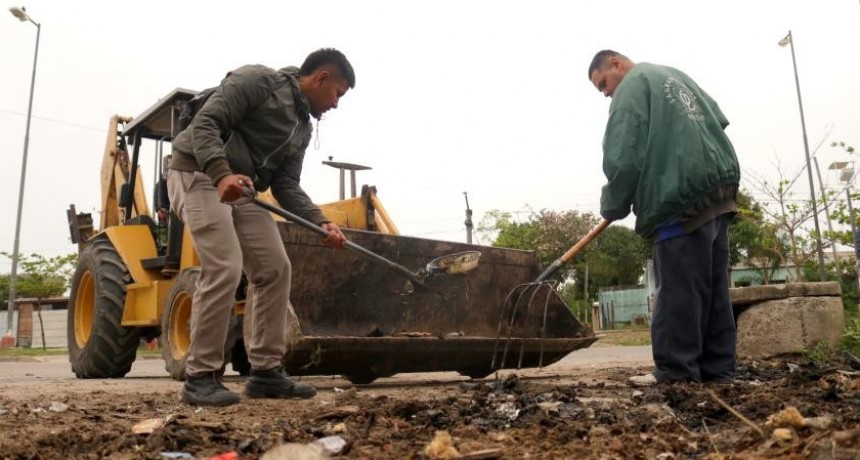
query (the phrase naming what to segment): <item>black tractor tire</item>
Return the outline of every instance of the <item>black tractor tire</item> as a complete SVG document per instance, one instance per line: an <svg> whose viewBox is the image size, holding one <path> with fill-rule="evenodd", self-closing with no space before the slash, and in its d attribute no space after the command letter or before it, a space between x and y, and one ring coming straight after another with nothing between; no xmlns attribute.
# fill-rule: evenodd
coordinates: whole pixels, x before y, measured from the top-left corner
<svg viewBox="0 0 860 460"><path fill-rule="evenodd" d="M161 336L162 354L167 372L175 380L184 381L186 377L186 363L191 343L190 320L197 280L200 275L200 267L185 269L176 279L168 295L161 321ZM242 327L242 318L232 317L225 349L225 366L228 361L233 362L233 367L242 375L250 375L250 364L244 351L244 345L241 339ZM242 357L233 357L237 346L241 348L247 368L244 373L236 368L237 364L242 362Z"/></svg>
<svg viewBox="0 0 860 460"><path fill-rule="evenodd" d="M200 274L200 269L196 267L184 270L176 278L167 297L161 320L162 339L161 337L162 355L165 363L165 367L171 378L181 381L186 380L185 367L191 341L190 326L191 311L197 280Z"/></svg>
<svg viewBox="0 0 860 460"><path fill-rule="evenodd" d="M67 329L69 356L72 370L78 378L122 378L130 371L140 344L140 329L121 326L126 295L126 287L132 280L127 268L111 242L106 238L100 238L90 242L82 251L72 280L68 311Z"/></svg>

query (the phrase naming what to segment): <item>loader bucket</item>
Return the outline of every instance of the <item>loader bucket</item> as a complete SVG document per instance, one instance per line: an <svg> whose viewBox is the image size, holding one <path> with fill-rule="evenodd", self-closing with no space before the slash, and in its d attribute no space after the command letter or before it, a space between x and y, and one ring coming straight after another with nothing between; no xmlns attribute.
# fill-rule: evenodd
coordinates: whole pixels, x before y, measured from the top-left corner
<svg viewBox="0 0 860 460"><path fill-rule="evenodd" d="M425 287L413 288L400 276L352 251L334 250L321 244L319 237L291 224L279 222L279 228L293 268L291 299L304 335L290 348L283 361L287 371L294 375L341 375L355 383L368 383L379 377L408 372L455 371L474 378L484 377L501 368L545 367L575 350L589 346L597 339L591 328L580 323L554 291L546 290L513 312L505 298L514 286L534 280L542 269L534 252L472 245L352 230L344 230L351 241L407 267L418 269L440 255L478 249L482 254L477 268L469 273L432 279Z"/></svg>

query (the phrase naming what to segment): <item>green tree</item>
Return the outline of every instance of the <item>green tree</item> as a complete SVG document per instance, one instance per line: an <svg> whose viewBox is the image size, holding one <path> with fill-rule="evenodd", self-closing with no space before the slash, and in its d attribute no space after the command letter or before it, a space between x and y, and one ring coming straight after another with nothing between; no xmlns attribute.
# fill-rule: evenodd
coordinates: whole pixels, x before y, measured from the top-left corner
<svg viewBox="0 0 860 460"><path fill-rule="evenodd" d="M77 262L77 253L47 258L36 253L19 258L19 264L21 272L16 278L16 289L17 297L42 299L63 294L69 287L70 280ZM9 275L3 275L0 279L0 299L4 304L8 304L9 296ZM4 256L11 258L11 254L4 252L0 252Z"/></svg>
<svg viewBox="0 0 860 460"><path fill-rule="evenodd" d="M598 218L590 213L580 213L576 211L554 211L545 209L538 211L530 210L526 220L521 222L514 220L512 213L496 210L486 213L479 224L478 229L486 240L491 240L493 246L535 251L541 263L545 267L561 256L576 242L597 224ZM564 279L569 276L574 267L569 264L556 272L555 279Z"/></svg>
<svg viewBox="0 0 860 460"><path fill-rule="evenodd" d="M36 298L36 309L40 324L43 348L45 344L45 334L41 311L41 300L63 294L69 287L70 279L77 261L77 253L47 258L38 254L33 254L18 259L22 271L21 275L16 277L16 295L20 298ZM3 297L3 302L8 305L9 295L9 275L4 275L0 283L0 293ZM1 254L11 259L12 255L3 251Z"/></svg>
<svg viewBox="0 0 860 460"><path fill-rule="evenodd" d="M750 184L759 192L767 197L768 203L760 207L764 217L762 222L768 222L773 228L767 231L772 234L770 250L776 250L778 241L787 246L786 259L791 260L796 280L815 279L818 277L807 278L803 267L807 262L815 263L815 255L818 249L818 243L815 237L805 228L814 215L811 201L805 198L798 200L790 191L800 176L800 173L791 180L785 179L782 170L777 166L779 181L773 182L760 178L749 172L746 173Z"/></svg>
<svg viewBox="0 0 860 460"><path fill-rule="evenodd" d="M586 263L588 266L588 298L593 299L601 286L637 285L645 269L645 262L651 250L651 245L629 228L615 225L609 227L567 265L558 270L554 279L566 281L559 286L559 294L583 321L588 321L590 306L586 301L585 286ZM481 233L496 246L530 250L534 250L543 266L547 266L557 259L598 224L599 219L592 214L569 211L562 212L543 210L537 212L530 210L529 216L522 221L515 221L511 212L493 211L486 214L478 228Z"/></svg>
<svg viewBox="0 0 860 460"><path fill-rule="evenodd" d="M589 297L594 298L599 287L638 285L645 269L645 263L652 251L652 244L639 236L631 229L620 225L609 226L594 242L592 249L577 266L577 282L584 284L585 264L588 263L589 282L590 288Z"/></svg>
<svg viewBox="0 0 860 460"><path fill-rule="evenodd" d="M730 259L730 266L745 265L756 270L758 279L763 284L770 284L775 271L783 266L789 248L779 236L778 228L766 220L764 209L746 191L740 191L737 200L738 214L729 229Z"/></svg>

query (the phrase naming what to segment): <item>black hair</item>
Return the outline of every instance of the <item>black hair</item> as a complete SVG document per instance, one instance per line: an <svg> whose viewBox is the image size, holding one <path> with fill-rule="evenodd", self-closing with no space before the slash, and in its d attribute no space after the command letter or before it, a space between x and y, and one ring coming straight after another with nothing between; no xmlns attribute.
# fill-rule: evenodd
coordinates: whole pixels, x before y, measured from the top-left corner
<svg viewBox="0 0 860 460"><path fill-rule="evenodd" d="M335 67L342 78L346 80L350 88L354 88L355 84L355 74L352 66L343 53L333 48L321 48L307 56L299 71L299 76L308 76L321 67L326 65L330 65Z"/></svg>
<svg viewBox="0 0 860 460"><path fill-rule="evenodd" d="M589 67L588 72L588 78L591 79L592 74L597 70L603 66L604 62L607 58L619 56L624 58L625 56L613 50L605 49L596 53Z"/></svg>

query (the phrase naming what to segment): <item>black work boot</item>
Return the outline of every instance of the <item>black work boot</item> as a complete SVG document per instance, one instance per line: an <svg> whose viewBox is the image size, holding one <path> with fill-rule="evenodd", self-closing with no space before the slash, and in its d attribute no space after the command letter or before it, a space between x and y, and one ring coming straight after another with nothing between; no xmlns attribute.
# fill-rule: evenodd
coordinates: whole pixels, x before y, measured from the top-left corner
<svg viewBox="0 0 860 460"><path fill-rule="evenodd" d="M208 372L194 377L188 376L185 381L182 392L182 400L187 404L199 406L226 406L238 403L240 400L240 396L226 388L221 382L217 372Z"/></svg>
<svg viewBox="0 0 860 460"><path fill-rule="evenodd" d="M249 379L246 384L245 394L251 398L310 398L316 395L316 389L313 385L302 383L297 383L291 380L281 365L272 369L266 370L251 370Z"/></svg>

